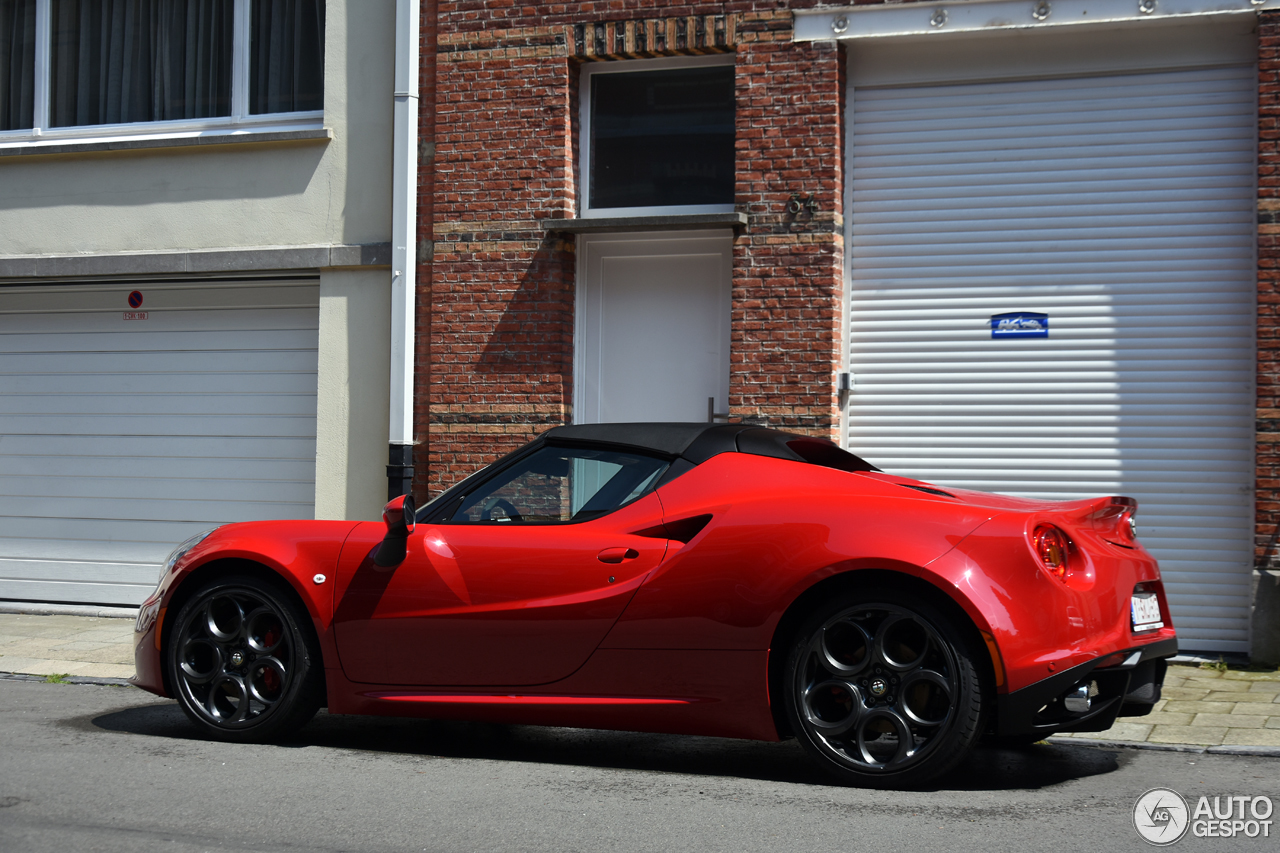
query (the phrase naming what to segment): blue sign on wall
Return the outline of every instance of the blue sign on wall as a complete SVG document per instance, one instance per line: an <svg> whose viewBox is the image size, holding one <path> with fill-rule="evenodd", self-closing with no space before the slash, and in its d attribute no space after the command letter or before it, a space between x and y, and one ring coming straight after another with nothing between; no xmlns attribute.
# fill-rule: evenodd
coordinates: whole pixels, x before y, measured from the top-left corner
<svg viewBox="0 0 1280 853"><path fill-rule="evenodd" d="M1049 319L1047 314L1030 312L1011 312L991 316L990 321L992 338L1047 338L1049 334Z"/></svg>

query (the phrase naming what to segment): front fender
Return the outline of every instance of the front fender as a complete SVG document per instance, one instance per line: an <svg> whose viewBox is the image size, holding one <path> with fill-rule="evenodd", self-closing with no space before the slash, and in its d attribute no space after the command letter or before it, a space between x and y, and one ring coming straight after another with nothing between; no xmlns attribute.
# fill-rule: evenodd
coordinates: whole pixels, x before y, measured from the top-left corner
<svg viewBox="0 0 1280 853"><path fill-rule="evenodd" d="M219 528L184 557L172 570L173 583L161 582L162 589L168 586L169 594L163 596L167 602L191 576L205 577L207 567L217 562L243 560L263 565L288 582L296 592L316 624L318 632L326 631L332 619L334 603L334 571L343 543L359 521L266 521L230 524ZM319 574L324 576L323 582L314 580Z"/></svg>
<svg viewBox="0 0 1280 853"><path fill-rule="evenodd" d="M163 681L161 654L168 624L193 587L226 571L242 570L246 562L258 565L291 585L313 621L326 663L337 660L331 637L336 567L342 544L359 521L300 521L239 522L220 527L187 553L161 578L158 587L140 607L134 635L136 674L132 680L137 686L159 695L169 695Z"/></svg>

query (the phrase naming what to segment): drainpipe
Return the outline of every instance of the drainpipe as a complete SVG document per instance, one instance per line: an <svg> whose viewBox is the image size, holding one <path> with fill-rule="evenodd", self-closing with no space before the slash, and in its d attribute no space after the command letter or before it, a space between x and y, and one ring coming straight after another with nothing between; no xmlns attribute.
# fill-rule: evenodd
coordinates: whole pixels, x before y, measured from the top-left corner
<svg viewBox="0 0 1280 853"><path fill-rule="evenodd" d="M391 329L388 482L388 499L410 493L413 477L413 428L415 260L414 256L416 221L419 36L419 0L396 0L393 154Z"/></svg>

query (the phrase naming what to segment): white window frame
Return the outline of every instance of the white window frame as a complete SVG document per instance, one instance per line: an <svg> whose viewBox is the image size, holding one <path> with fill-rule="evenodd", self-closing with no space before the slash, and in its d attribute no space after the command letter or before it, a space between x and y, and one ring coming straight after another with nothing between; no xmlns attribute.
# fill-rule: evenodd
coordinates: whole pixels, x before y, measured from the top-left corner
<svg viewBox="0 0 1280 853"><path fill-rule="evenodd" d="M654 206L619 208L591 208L590 203L590 174L591 82L596 75L711 66L734 66L736 59L735 54L730 53L704 56L663 58L584 64L581 73L579 93L579 156L580 218L611 218L656 215L669 215L734 212L734 203L718 204Z"/></svg>
<svg viewBox="0 0 1280 853"><path fill-rule="evenodd" d="M33 128L0 132L0 148L39 147L74 142L171 139L210 136L230 136L290 130L320 129L324 124L324 110L257 114L249 114L249 81L251 28L250 0L234 0L231 115L208 118L76 126L53 128L49 126L49 87L52 47L51 0L36 0L35 67Z"/></svg>

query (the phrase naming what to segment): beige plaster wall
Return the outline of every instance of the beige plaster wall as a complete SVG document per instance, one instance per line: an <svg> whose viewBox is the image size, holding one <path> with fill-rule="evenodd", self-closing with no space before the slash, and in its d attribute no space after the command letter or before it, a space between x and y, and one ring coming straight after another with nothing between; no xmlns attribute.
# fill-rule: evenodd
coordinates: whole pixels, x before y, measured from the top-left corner
<svg viewBox="0 0 1280 853"><path fill-rule="evenodd" d="M165 251L186 249L385 242L390 239L390 215L395 8L393 3L328 0L326 18L325 125L333 130L333 139L322 142L225 145L87 154L0 157L0 255Z"/></svg>
<svg viewBox="0 0 1280 853"><path fill-rule="evenodd" d="M316 518L378 520L386 500L390 346L390 272L385 270L339 270L322 272L320 288L318 388L317 405Z"/></svg>

